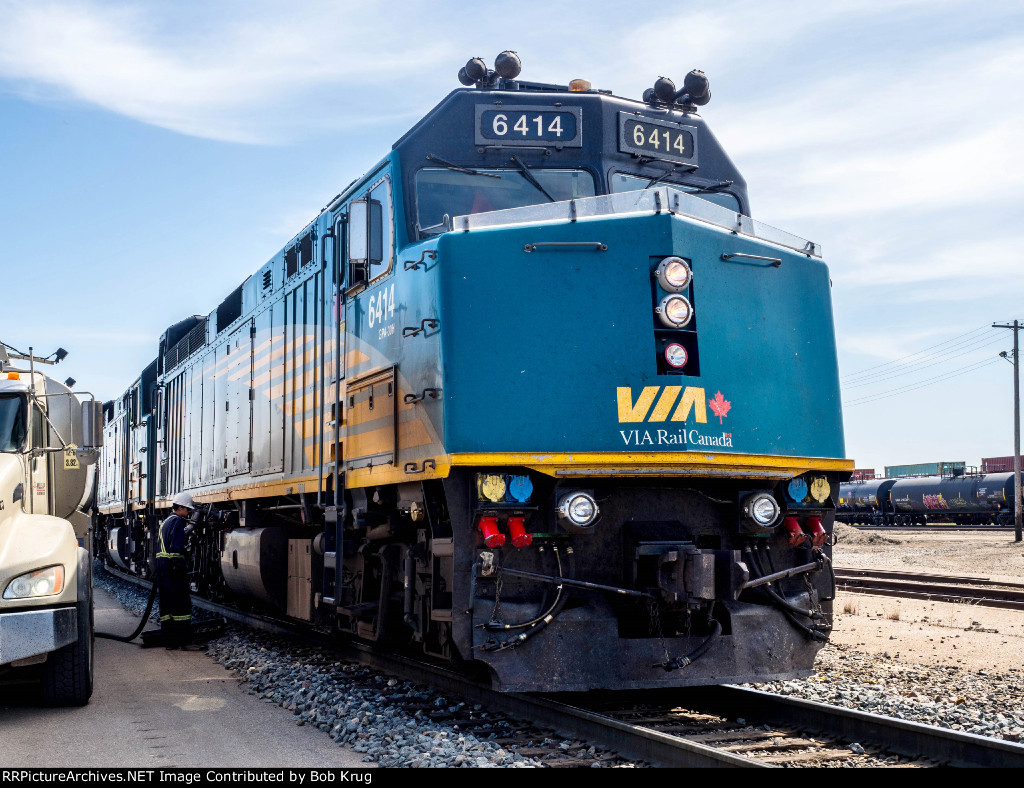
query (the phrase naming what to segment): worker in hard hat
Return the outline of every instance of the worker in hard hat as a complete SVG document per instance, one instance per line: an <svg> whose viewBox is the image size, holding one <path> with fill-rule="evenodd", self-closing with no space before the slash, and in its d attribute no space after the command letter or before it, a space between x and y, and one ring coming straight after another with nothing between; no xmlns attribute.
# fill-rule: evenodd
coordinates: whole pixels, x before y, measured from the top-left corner
<svg viewBox="0 0 1024 788"><path fill-rule="evenodd" d="M186 521L195 507L191 496L185 492L179 492L172 500L172 513L161 525L159 533L159 550L156 556L157 576L160 601L160 620L162 636L166 648L173 649L186 647L191 639L191 609L186 554L186 538L192 526Z"/></svg>

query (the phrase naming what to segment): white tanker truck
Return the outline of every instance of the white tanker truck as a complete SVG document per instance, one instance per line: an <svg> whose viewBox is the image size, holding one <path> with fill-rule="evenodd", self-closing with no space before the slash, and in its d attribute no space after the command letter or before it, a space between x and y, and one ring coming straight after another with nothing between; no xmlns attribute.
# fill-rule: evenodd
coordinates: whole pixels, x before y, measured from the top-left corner
<svg viewBox="0 0 1024 788"><path fill-rule="evenodd" d="M98 447L101 441L102 405L91 398L85 402L67 386L38 371L38 365L55 363L52 359L12 352L0 343L0 684L12 678L40 678L44 702L54 705L83 705L90 699L93 683L93 613L89 509L94 495ZM56 354L58 362L66 353L61 349Z"/></svg>

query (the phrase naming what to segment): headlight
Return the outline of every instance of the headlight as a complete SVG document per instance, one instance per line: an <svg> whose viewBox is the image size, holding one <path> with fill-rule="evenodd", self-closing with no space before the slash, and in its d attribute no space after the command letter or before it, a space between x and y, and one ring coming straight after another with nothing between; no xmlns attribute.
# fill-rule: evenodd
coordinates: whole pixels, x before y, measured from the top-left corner
<svg viewBox="0 0 1024 788"><path fill-rule="evenodd" d="M64 586L64 567L60 564L18 576L9 583L3 595L3 599L18 599L33 598L60 594Z"/></svg>
<svg viewBox="0 0 1024 788"><path fill-rule="evenodd" d="M566 494L560 499L557 509L558 516L568 524L582 528L588 527L596 521L599 513L599 508L593 497L586 493L577 491Z"/></svg>
<svg viewBox="0 0 1024 788"><path fill-rule="evenodd" d="M690 322L693 312L689 301L684 296L673 294L664 297L655 310L662 323L669 328L682 328Z"/></svg>
<svg viewBox="0 0 1024 788"><path fill-rule="evenodd" d="M758 531L767 530L774 526L780 514L780 507L772 495L766 492L759 492L748 495L741 503L741 515L744 526L749 530Z"/></svg>
<svg viewBox="0 0 1024 788"><path fill-rule="evenodd" d="M681 292L689 285L692 277L691 270L684 259L674 256L670 256L661 261L656 270L656 275L659 283L663 290L676 293Z"/></svg>

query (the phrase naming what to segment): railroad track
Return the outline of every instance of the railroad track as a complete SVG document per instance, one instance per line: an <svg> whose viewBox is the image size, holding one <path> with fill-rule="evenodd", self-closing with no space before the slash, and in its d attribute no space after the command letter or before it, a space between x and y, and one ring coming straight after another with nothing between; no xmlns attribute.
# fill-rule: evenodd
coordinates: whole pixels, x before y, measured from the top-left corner
<svg viewBox="0 0 1024 788"><path fill-rule="evenodd" d="M944 523L939 523L923 525L876 525L845 523L851 527L866 531L883 531L929 533L969 531L976 532L1013 532L1013 525L1002 526L989 524L983 525Z"/></svg>
<svg viewBox="0 0 1024 788"><path fill-rule="evenodd" d="M835 567L837 586L848 592L915 599L959 602L968 604L1017 610L1024 610L1024 584L1003 582L981 577L937 575L883 570L852 569Z"/></svg>
<svg viewBox="0 0 1024 788"><path fill-rule="evenodd" d="M418 693L408 693L409 710L483 739L489 739L554 768L593 765L594 760L641 761L664 767L873 766L989 766L1024 767L1024 745L735 686L716 686L671 690L542 695L500 693L451 669L392 654L381 653L366 644L332 639L276 618L246 612L193 597L193 605L252 628L305 640L327 653L314 657L327 665L346 659L426 686L463 701L455 712L424 703ZM107 567L114 577L147 587L150 583ZM397 690L388 700L401 705L407 697ZM551 737L575 741L567 750ZM605 752L587 753L588 745L602 748ZM487 710L475 713L476 704Z"/></svg>

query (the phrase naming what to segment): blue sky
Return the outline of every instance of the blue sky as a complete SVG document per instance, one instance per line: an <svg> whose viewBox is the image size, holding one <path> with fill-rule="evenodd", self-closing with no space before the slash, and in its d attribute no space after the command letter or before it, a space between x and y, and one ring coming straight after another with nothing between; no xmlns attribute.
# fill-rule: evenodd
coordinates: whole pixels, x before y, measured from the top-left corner
<svg viewBox="0 0 1024 788"><path fill-rule="evenodd" d="M448 7L432 2L262 2L0 0L0 235L4 240L0 339L20 348L71 351L57 371L106 400L120 393L155 355L158 334L185 315L206 313L295 234L342 187L377 161L412 123L457 85L456 71L469 58L515 49L524 62L523 79L565 83L578 76L623 96L638 97L660 75L681 78L696 66L710 77L713 101L701 111L748 181L754 217L822 244L832 276L848 453L860 467L938 460L966 460L1012 453L1012 367L997 354L1012 347L1011 332L988 329L991 323L1024 319L1024 100L1024 4L1006 1L704 2L481 2Z"/></svg>

